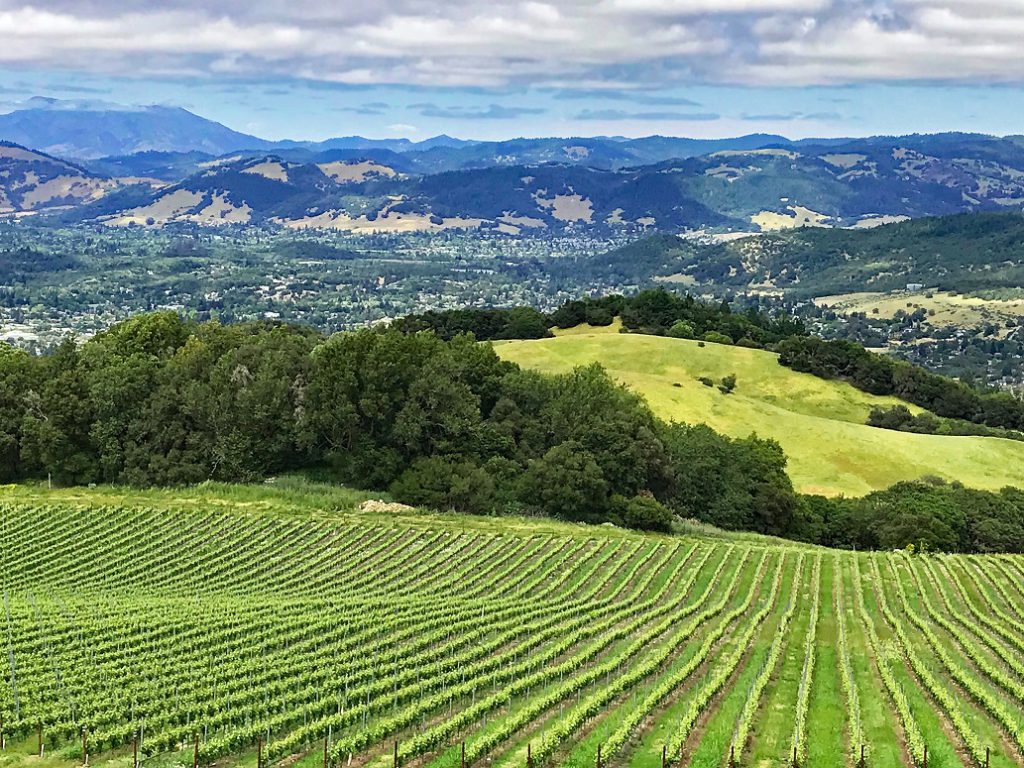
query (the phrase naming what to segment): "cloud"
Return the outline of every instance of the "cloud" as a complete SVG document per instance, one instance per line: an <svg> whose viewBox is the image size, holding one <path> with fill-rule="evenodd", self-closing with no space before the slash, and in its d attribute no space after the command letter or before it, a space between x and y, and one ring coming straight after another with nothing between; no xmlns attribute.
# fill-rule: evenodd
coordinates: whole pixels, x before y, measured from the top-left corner
<svg viewBox="0 0 1024 768"><path fill-rule="evenodd" d="M638 104L668 106L685 106L696 107L701 106L701 103L682 96L664 95L641 91L626 91L614 89L605 89L591 88L589 89L560 89L553 92L553 98L560 100L603 100L626 101Z"/></svg>
<svg viewBox="0 0 1024 768"><path fill-rule="evenodd" d="M613 109L588 110L579 111L573 119L585 121L624 121L628 120L637 121L711 121L718 120L721 116L716 113L692 113L668 111L661 111L635 112Z"/></svg>
<svg viewBox="0 0 1024 768"><path fill-rule="evenodd" d="M257 80L267 84L290 80L342 89L393 84L428 88L549 89L559 98L572 98L572 91L593 90L608 98L655 106L694 106L670 90L697 82L754 85L840 84L883 81L1024 82L1024 58L1018 54L1024 33L1023 0L588 0L453 0L439 5L415 0L380 0L376 3L340 3L329 0L297 0L284 6L273 0L177 0L173 4L131 0L0 0L0 67L153 78Z"/></svg>
<svg viewBox="0 0 1024 768"><path fill-rule="evenodd" d="M843 116L836 112L826 112L812 112L808 113L802 112L774 113L756 114L744 113L739 118L745 121L766 122L809 121L835 121L842 120Z"/></svg>
<svg viewBox="0 0 1024 768"><path fill-rule="evenodd" d="M382 102L373 102L356 106L342 106L334 107L332 111L368 116L377 116L382 115L389 105Z"/></svg>
<svg viewBox="0 0 1024 768"><path fill-rule="evenodd" d="M543 114L547 110L540 108L514 106L510 107L497 104L492 104L486 107L442 107L432 103L416 103L409 105L409 108L418 111L421 116L433 118L467 120L491 120L514 119L526 116Z"/></svg>

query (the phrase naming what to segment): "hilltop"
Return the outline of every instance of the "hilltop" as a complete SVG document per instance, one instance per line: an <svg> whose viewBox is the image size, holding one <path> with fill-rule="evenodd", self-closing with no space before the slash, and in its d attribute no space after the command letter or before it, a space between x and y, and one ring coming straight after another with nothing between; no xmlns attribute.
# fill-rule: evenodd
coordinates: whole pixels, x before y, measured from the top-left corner
<svg viewBox="0 0 1024 768"><path fill-rule="evenodd" d="M869 427L865 422L872 407L897 405L898 399L871 396L841 382L827 381L780 366L772 352L716 344L652 336L614 333L606 329L582 328L556 338L505 343L495 347L505 360L553 374L598 361L613 377L644 396L655 412L664 419L706 424L727 435L742 438L752 433L779 441L789 460L788 472L799 491L829 495L859 495L931 474L984 490L1024 484L1024 443L988 437L960 437L913 434ZM699 376L717 381L731 373L737 376L736 390L728 396L699 382Z"/></svg>

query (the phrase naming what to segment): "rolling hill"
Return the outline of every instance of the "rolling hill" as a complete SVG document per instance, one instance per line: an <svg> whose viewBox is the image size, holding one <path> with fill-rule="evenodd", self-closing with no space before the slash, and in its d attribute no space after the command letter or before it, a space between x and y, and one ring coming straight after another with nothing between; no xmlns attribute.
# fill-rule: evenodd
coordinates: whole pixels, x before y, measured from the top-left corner
<svg viewBox="0 0 1024 768"><path fill-rule="evenodd" d="M697 248L691 241L672 235L658 235L631 243L600 258L601 265L637 264L644 275L672 276L677 282L726 288L776 291L811 297L862 291L884 292L905 289L909 282L949 290L987 290L1024 286L1024 216L1019 212L962 214L898 222L866 230L806 228L729 241Z"/></svg>
<svg viewBox="0 0 1024 768"><path fill-rule="evenodd" d="M76 165L12 143L0 141L0 214L23 214L56 207L73 206L98 200L117 185L111 180L94 174Z"/></svg>
<svg viewBox="0 0 1024 768"><path fill-rule="evenodd" d="M931 475L962 482L967 486L995 490L1007 485L1024 486L1024 443L993 438L920 435L867 427L865 422L872 406L898 404L896 399L870 396L846 384L824 380L779 366L773 353L709 343L700 348L696 342L583 328L552 339L509 342L496 346L500 356L528 368L557 373L598 361L618 380L643 395L661 418L691 423L704 423L729 436L743 437L752 433L779 441L789 458L789 473L799 491L827 495L862 495L900 482ZM727 396L697 380L699 376L718 380L734 372L738 382L735 392Z"/></svg>

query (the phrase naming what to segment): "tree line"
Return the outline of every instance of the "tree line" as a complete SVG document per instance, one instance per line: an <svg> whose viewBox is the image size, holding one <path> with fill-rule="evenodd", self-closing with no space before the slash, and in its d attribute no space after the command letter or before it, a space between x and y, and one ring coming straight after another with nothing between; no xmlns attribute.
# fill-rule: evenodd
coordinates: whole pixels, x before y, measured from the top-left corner
<svg viewBox="0 0 1024 768"><path fill-rule="evenodd" d="M713 303L661 289L649 289L630 296L616 295L570 300L548 315L528 306L505 309L462 309L435 311L412 315L396 320L391 326L405 332L430 331L447 340L464 333L472 333L479 340L536 339L551 336L551 327L572 328L585 323L595 326L609 326L619 317L625 331L705 340L760 348L775 344L794 335L803 337L807 332L801 320L784 315L773 316L753 308L737 313L727 301Z"/></svg>
<svg viewBox="0 0 1024 768"><path fill-rule="evenodd" d="M891 395L921 407L940 417L960 420L990 427L1019 431L1024 430L1024 402L1010 393L977 389L954 379L935 374L911 363L871 352L855 342L840 340L827 341L811 336L793 336L776 345L780 363L797 371L809 373L822 378L846 381L861 390L876 395Z"/></svg>
<svg viewBox="0 0 1024 768"><path fill-rule="evenodd" d="M557 376L528 371L502 360L471 333L453 331L448 339L412 320L326 337L306 327L266 322L230 324L192 322L168 311L134 317L80 344L69 340L40 357L0 344L0 483L50 477L59 484L116 483L140 486L190 484L210 479L247 482L293 471L312 471L360 488L390 492L395 499L420 506L482 514L541 514L571 520L668 531L676 519L695 519L727 530L750 531L840 547L885 548L913 545L948 551L1024 551L1024 491L989 493L933 482L904 483L861 499L831 499L797 494L786 472L786 457L777 442L758 438L732 439L704 425L671 424L656 417L642 398L616 383L597 364ZM617 316L669 330L681 320L675 310L659 312L660 296L632 306L622 303ZM695 332L731 322L723 307L682 301ZM583 303L583 312L615 311L616 299ZM768 337L784 330L740 314ZM746 339L753 331L742 322L732 330Z"/></svg>
<svg viewBox="0 0 1024 768"><path fill-rule="evenodd" d="M755 438L732 440L705 427L669 424L657 419L642 399L616 383L597 365L557 377L526 371L500 359L491 347L464 333L445 340L432 333L376 328L324 337L305 327L264 323L193 323L166 311L126 320L80 345L69 340L42 357L0 345L0 481L48 477L59 484L116 483L145 486L195 483L205 480L252 481L288 471L315 470L357 487L391 492L396 499L412 504L484 514L544 514L573 520L667 530L675 516L692 517L729 528L790 536L799 501L785 472L785 457L777 444Z"/></svg>

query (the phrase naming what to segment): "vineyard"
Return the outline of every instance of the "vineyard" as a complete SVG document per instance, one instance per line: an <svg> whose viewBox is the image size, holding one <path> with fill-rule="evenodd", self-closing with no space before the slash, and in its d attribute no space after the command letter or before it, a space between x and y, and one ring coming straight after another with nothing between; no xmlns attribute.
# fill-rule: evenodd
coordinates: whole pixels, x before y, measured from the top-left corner
<svg viewBox="0 0 1024 768"><path fill-rule="evenodd" d="M455 520L391 524L341 517L18 502L0 505L0 558L5 616L0 617L0 765L186 766L201 765L461 768L465 766L759 766L1019 766L1024 764L1024 561L1013 557L845 553L738 539L647 537L599 527L552 530L461 525Z"/></svg>

